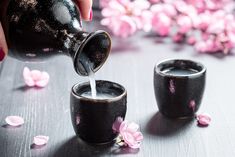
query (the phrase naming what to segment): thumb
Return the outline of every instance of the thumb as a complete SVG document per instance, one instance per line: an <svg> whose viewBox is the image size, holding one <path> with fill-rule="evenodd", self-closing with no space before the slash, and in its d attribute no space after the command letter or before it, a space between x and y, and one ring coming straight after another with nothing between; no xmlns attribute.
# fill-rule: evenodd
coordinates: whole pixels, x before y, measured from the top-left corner
<svg viewBox="0 0 235 157"><path fill-rule="evenodd" d="M0 61L2 61L5 57L8 51L8 50L5 37L1 23L0 21Z"/></svg>

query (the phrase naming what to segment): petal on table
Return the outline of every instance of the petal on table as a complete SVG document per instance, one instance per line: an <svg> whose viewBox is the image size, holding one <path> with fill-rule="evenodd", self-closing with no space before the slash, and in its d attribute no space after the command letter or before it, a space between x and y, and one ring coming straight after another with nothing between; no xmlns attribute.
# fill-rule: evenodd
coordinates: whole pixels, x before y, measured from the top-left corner
<svg viewBox="0 0 235 157"><path fill-rule="evenodd" d="M199 125L204 126L208 126L210 124L211 120L211 118L209 114L205 113L197 115L197 120Z"/></svg>
<svg viewBox="0 0 235 157"><path fill-rule="evenodd" d="M31 76L34 81L40 80L42 76L42 75L41 71L37 70L33 70L29 73L31 73Z"/></svg>
<svg viewBox="0 0 235 157"><path fill-rule="evenodd" d="M49 139L49 136L39 135L37 136L35 136L33 140L33 143L36 145L41 146L47 144Z"/></svg>
<svg viewBox="0 0 235 157"><path fill-rule="evenodd" d="M24 81L27 86L31 87L35 85L35 83L33 79L29 77L30 78L24 78Z"/></svg>
<svg viewBox="0 0 235 157"><path fill-rule="evenodd" d="M31 77L29 68L28 67L24 67L23 73L23 77L26 78L27 78Z"/></svg>
<svg viewBox="0 0 235 157"><path fill-rule="evenodd" d="M23 124L24 124L24 119L22 117L18 116L9 116L5 118L6 123L11 126L16 126L14 127L19 126Z"/></svg>
<svg viewBox="0 0 235 157"><path fill-rule="evenodd" d="M41 77L37 82L36 80L36 84L35 82L36 86L40 87L44 87L48 84L50 77L48 73L47 72L43 72L41 73Z"/></svg>

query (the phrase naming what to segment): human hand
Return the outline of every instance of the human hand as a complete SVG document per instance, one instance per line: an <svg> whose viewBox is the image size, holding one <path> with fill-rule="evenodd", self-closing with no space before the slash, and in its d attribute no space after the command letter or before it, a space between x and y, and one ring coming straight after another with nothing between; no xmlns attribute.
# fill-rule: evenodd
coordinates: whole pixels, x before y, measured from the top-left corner
<svg viewBox="0 0 235 157"><path fill-rule="evenodd" d="M6 55L8 51L8 50L5 37L1 23L1 20L0 23L0 61L2 61Z"/></svg>
<svg viewBox="0 0 235 157"><path fill-rule="evenodd" d="M87 21L91 21L92 19L93 14L92 11L92 0L74 0L76 1L78 6L81 13L82 18Z"/></svg>

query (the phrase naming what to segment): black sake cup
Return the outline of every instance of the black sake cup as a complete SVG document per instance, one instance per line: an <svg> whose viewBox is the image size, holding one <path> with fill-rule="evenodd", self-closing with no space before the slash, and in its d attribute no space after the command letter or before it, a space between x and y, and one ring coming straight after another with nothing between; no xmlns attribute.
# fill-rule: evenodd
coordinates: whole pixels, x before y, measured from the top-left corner
<svg viewBox="0 0 235 157"><path fill-rule="evenodd" d="M154 72L154 87L155 95L158 107L160 112L167 117L172 118L182 118L193 117L199 108L201 103L205 87L206 77L206 70L205 66L200 63L190 60L172 59L170 60L166 60L159 63L155 65ZM177 71L184 71L184 73L177 73Z"/></svg>
<svg viewBox="0 0 235 157"><path fill-rule="evenodd" d="M86 142L92 144L104 144L109 143L114 141L118 134L117 132L113 131L112 127L116 119L120 117L124 119L126 114L127 106L126 107L127 99L127 92L125 88L119 84L112 82L101 80L96 80L96 87L97 93L104 93L113 95L114 97L106 99L94 99L81 96L85 92L91 91L89 82L79 84L75 84L72 88L70 99L71 118L73 126L77 136Z"/></svg>

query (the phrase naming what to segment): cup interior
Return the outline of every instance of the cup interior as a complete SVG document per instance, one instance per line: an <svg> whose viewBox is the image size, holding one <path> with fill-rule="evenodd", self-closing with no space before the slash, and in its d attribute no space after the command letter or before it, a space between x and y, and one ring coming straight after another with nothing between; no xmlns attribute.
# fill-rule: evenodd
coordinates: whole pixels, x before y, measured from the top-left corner
<svg viewBox="0 0 235 157"><path fill-rule="evenodd" d="M126 89L121 85L117 83L103 80L96 80L96 88L97 94L102 94L109 95L110 97L103 99L96 99L100 101L105 100L113 100L121 98L122 96L126 94ZM76 84L74 85L72 89L72 93L77 97L83 99L92 99L94 98L84 97L83 94L86 93L90 93L91 91L90 82L84 82L86 83Z"/></svg>
<svg viewBox="0 0 235 157"><path fill-rule="evenodd" d="M176 59L171 59L173 60L168 60L158 63L155 67L156 72L162 75L171 76L180 77L189 76L193 76L202 74L206 69L201 63L190 60Z"/></svg>

